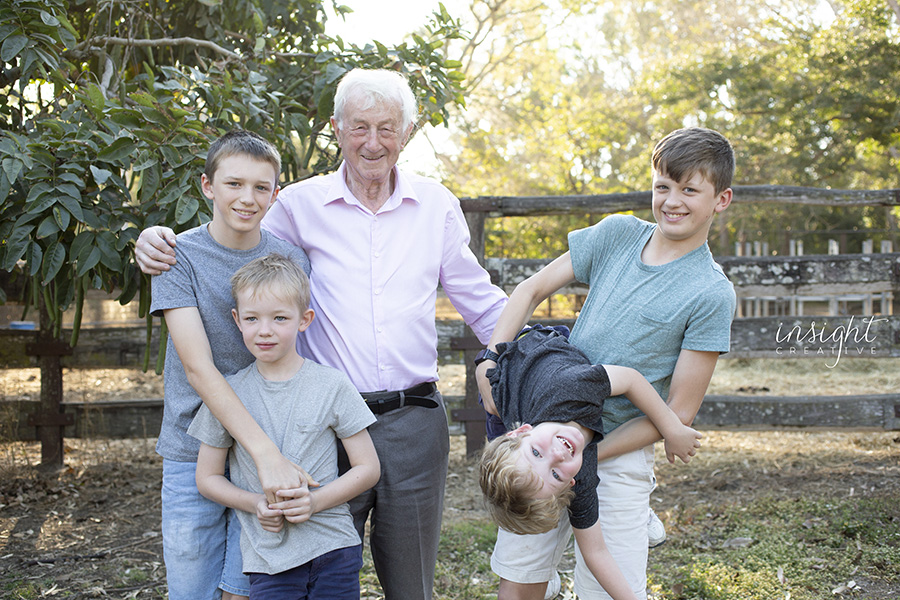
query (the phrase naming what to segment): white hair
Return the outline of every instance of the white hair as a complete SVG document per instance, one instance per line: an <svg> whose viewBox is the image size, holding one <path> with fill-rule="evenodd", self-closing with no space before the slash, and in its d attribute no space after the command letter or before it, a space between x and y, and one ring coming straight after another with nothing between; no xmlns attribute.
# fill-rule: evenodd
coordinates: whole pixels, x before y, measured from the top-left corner
<svg viewBox="0 0 900 600"><path fill-rule="evenodd" d="M369 69L355 68L344 75L337 87L334 100L334 118L338 126L342 126L345 110L349 100L353 99L361 110L367 110L381 103L396 105L401 112L403 130L416 121L418 114L418 104L406 78L396 71L384 69Z"/></svg>

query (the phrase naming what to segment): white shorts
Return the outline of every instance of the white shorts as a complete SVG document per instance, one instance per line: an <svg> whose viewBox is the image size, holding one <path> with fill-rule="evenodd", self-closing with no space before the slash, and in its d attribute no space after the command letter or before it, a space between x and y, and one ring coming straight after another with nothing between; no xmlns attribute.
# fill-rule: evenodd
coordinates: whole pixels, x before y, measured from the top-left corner
<svg viewBox="0 0 900 600"><path fill-rule="evenodd" d="M654 458L653 445L598 463L600 482L597 489L599 502L599 520L606 545L638 598L646 599L646 579L648 548L648 523L649 497L656 485L653 470ZM581 600L606 600L611 598L602 588L587 568L576 544L576 565L573 589Z"/></svg>
<svg viewBox="0 0 900 600"><path fill-rule="evenodd" d="M598 487L600 521L606 543L638 598L646 598L646 580L649 496L655 485L653 470L653 445L600 463L597 470L601 481ZM502 578L515 583L529 584L549 581L557 569L572 535L568 514L564 514L558 527L550 532L534 535L519 535L500 529L491 559L491 570ZM610 599L585 565L576 545L575 591L581 600Z"/></svg>
<svg viewBox="0 0 900 600"><path fill-rule="evenodd" d="M530 535L515 534L500 528L491 559L491 567L493 572L502 578L517 583L528 584L548 582L552 578L572 536L572 528L569 522L568 515L565 511L557 527L546 533Z"/></svg>

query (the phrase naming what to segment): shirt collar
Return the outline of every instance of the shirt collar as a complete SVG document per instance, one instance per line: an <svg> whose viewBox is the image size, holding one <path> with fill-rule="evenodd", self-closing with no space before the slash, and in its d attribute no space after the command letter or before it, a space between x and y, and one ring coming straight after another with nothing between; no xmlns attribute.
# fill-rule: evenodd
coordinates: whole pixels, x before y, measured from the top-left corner
<svg viewBox="0 0 900 600"><path fill-rule="evenodd" d="M405 200L409 200L421 204L411 183L405 174L403 174L396 165L392 169L395 181L395 188L391 196L378 212L383 212L395 209ZM349 189L345 179L346 163L342 161L341 165L335 173L327 193L324 198L323 204L329 204L341 200L350 205L363 206Z"/></svg>

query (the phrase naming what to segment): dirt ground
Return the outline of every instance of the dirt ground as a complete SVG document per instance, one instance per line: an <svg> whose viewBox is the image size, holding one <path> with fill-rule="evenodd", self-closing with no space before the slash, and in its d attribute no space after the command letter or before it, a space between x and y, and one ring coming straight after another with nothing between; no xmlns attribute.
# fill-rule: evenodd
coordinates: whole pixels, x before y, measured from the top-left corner
<svg viewBox="0 0 900 600"><path fill-rule="evenodd" d="M159 517L160 501L161 460L153 451L155 439L134 440L66 440L65 468L58 472L45 472L33 467L40 462L40 447L34 443L0 442L0 598L47 598L77 588L77 598L163 598L164 580ZM671 466L657 456L659 488L653 495L654 508L662 515L687 504L746 504L761 496L796 497L836 494L849 497L880 493L900 497L900 432L706 432L703 450L690 466ZM115 371L111 373L73 372L67 375L66 390L89 400L133 397L161 397L158 378L148 373ZM464 456L464 438L453 436L444 521L484 518L473 463ZM3 371L2 397L26 397L37 393L39 384L28 371ZM446 376L444 393L459 393L460 381Z"/></svg>

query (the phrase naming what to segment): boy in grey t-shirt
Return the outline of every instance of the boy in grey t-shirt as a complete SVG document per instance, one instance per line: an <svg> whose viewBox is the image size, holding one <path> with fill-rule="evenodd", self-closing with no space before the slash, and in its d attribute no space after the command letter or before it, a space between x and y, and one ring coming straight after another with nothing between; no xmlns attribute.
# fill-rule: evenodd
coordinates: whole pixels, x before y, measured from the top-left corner
<svg viewBox="0 0 900 600"><path fill-rule="evenodd" d="M250 595L255 599L281 599L289 589L295 598L359 599L358 573L362 563L361 543L346 502L376 484L380 474L380 465L366 427L376 419L345 374L302 358L296 351L296 335L308 327L314 316L309 306L309 283L304 273L290 260L275 254L249 262L231 278L236 308L231 311L247 349L257 358L255 362L227 379L255 421L288 458L304 464L314 482L285 492L286 502L270 503L263 492L252 456L234 440L205 406L201 407L188 432L202 442L197 463L197 485L203 496L237 510L241 525L241 551L245 572L250 574ZM352 468L338 478L337 439L341 439ZM224 474L227 460L231 480Z"/></svg>
<svg viewBox="0 0 900 600"><path fill-rule="evenodd" d="M253 355L245 348L230 316L233 301L228 280L232 274L251 260L274 252L283 252L308 272L309 262L304 251L260 229L260 221L279 191L280 157L277 150L259 135L237 129L224 135L210 146L201 180L202 193L213 203L213 221L177 235L178 265L152 279L152 310L155 315L164 315L169 331L164 377L165 387L164 415L156 450L163 458L162 529L168 591L170 600L191 600L217 597L220 589L224 600L248 595L248 578L243 574L238 550L239 526L232 512L202 497L196 488L195 473L199 442L187 434L187 429L200 404L207 404L233 435L255 448L254 456L265 461L281 456L252 419L224 378L253 363ZM297 481L285 481L281 489L295 488L299 483L299 471L291 467Z"/></svg>

